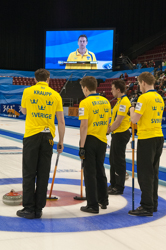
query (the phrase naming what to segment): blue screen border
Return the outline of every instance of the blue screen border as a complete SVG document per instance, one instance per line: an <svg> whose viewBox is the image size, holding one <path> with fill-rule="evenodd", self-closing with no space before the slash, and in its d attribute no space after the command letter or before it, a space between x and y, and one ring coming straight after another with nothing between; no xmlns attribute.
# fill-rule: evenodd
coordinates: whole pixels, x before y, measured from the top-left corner
<svg viewBox="0 0 166 250"><path fill-rule="evenodd" d="M68 28L64 29L45 29L44 34L44 48L43 53L44 51L43 60L43 68L45 68L46 62L46 32L51 31L85 31L106 30L113 30L114 35L113 36L113 58L112 67L111 71L114 71L115 63L115 43L116 29L115 27L111 28L113 27L108 27L106 28L80 28L72 29ZM58 69L51 69L47 68L47 70L60 70ZM86 71L86 69L77 69L77 71L80 70ZM96 69L99 71L103 71L103 69ZM68 71L69 71L72 69L68 69L66 70ZM61 69L62 71L66 69Z"/></svg>

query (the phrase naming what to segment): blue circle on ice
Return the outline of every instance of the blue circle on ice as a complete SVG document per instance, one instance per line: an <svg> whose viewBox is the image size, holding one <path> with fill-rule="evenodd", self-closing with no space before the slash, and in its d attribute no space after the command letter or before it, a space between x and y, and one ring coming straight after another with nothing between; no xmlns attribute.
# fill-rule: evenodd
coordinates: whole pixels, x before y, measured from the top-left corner
<svg viewBox="0 0 166 250"><path fill-rule="evenodd" d="M166 202L163 198L159 197L159 207L158 212L153 214L153 217L132 217L128 215L128 211L132 208L132 187L125 187L125 190L123 196L127 201L126 207L111 213L93 215L93 216L84 217L84 213L82 213L82 217L72 218L58 218L45 219L43 218L30 220L18 217L0 216L0 230L3 231L26 232L39 232L43 233L48 232L48 233L67 232L80 232L87 231L104 230L108 230L129 227L138 225L154 221L163 217L166 215ZM80 180L56 178L55 183L65 185L80 185ZM19 178L6 179L0 179L0 185L21 184L23 179ZM135 189L135 196L134 194L135 202L135 208L139 205L141 193L139 189ZM51 179L48 181L51 182Z"/></svg>

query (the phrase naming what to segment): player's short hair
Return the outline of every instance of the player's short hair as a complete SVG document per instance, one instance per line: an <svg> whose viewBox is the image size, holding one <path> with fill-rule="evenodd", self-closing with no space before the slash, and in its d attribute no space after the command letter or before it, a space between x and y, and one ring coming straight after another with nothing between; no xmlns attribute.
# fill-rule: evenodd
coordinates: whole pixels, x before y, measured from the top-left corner
<svg viewBox="0 0 166 250"><path fill-rule="evenodd" d="M125 93L126 89L126 85L125 81L124 81L120 79L116 79L118 80L114 80L112 83L112 85L114 85L116 89L120 89L121 94L122 93Z"/></svg>
<svg viewBox="0 0 166 250"><path fill-rule="evenodd" d="M87 77L83 77L81 81L80 82L80 83L83 88L86 87L88 87L86 88L90 91L95 91L97 88L97 81L95 77L91 76L85 76Z"/></svg>
<svg viewBox="0 0 166 250"><path fill-rule="evenodd" d="M149 85L154 85L155 83L155 77L149 72L145 72L141 73L138 77L138 80L141 84L142 82L143 81Z"/></svg>
<svg viewBox="0 0 166 250"><path fill-rule="evenodd" d="M50 72L43 68L41 68L35 71L35 77L37 81L37 82L42 81L46 81L50 76Z"/></svg>
<svg viewBox="0 0 166 250"><path fill-rule="evenodd" d="M78 40L79 42L80 37L85 37L88 42L88 39L86 35L84 34L83 34L79 36Z"/></svg>

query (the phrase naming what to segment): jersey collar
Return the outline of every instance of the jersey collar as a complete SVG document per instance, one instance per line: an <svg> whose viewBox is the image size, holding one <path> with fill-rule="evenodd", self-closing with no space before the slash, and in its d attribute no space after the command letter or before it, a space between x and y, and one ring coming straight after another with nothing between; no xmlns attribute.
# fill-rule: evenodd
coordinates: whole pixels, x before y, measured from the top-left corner
<svg viewBox="0 0 166 250"><path fill-rule="evenodd" d="M126 94L124 95L119 98L116 98L119 100L125 97L126 96L128 96Z"/></svg>
<svg viewBox="0 0 166 250"><path fill-rule="evenodd" d="M88 97L91 96L99 96L99 93L96 93L88 95Z"/></svg>
<svg viewBox="0 0 166 250"><path fill-rule="evenodd" d="M158 92L154 89L153 90L149 90L145 93L150 92Z"/></svg>
<svg viewBox="0 0 166 250"><path fill-rule="evenodd" d="M128 96L126 94L122 96L121 95L121 99L126 96Z"/></svg>
<svg viewBox="0 0 166 250"><path fill-rule="evenodd" d="M47 82L39 81L41 82L37 82L36 85L43 85L48 86L48 83Z"/></svg>
<svg viewBox="0 0 166 250"><path fill-rule="evenodd" d="M81 54L79 52L77 48L76 52L76 56L82 56ZM86 48L86 51L84 55L82 55L84 56L85 54L85 56L88 55L88 50Z"/></svg>

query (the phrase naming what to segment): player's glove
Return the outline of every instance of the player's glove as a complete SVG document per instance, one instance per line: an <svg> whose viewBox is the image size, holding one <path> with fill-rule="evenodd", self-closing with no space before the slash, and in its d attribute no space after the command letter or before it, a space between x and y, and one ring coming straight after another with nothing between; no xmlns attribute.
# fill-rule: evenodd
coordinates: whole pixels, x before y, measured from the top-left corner
<svg viewBox="0 0 166 250"><path fill-rule="evenodd" d="M130 108L133 106L130 106L128 110L127 115L130 116Z"/></svg>
<svg viewBox="0 0 166 250"><path fill-rule="evenodd" d="M131 106L135 108L137 103L138 102L133 102L132 101Z"/></svg>
<svg viewBox="0 0 166 250"><path fill-rule="evenodd" d="M127 115L130 116L130 108L132 107L136 108L135 107L137 102L132 102L130 107L129 106L129 111L128 109Z"/></svg>
<svg viewBox="0 0 166 250"><path fill-rule="evenodd" d="M79 149L79 153L80 159L85 159L85 149L81 147Z"/></svg>

